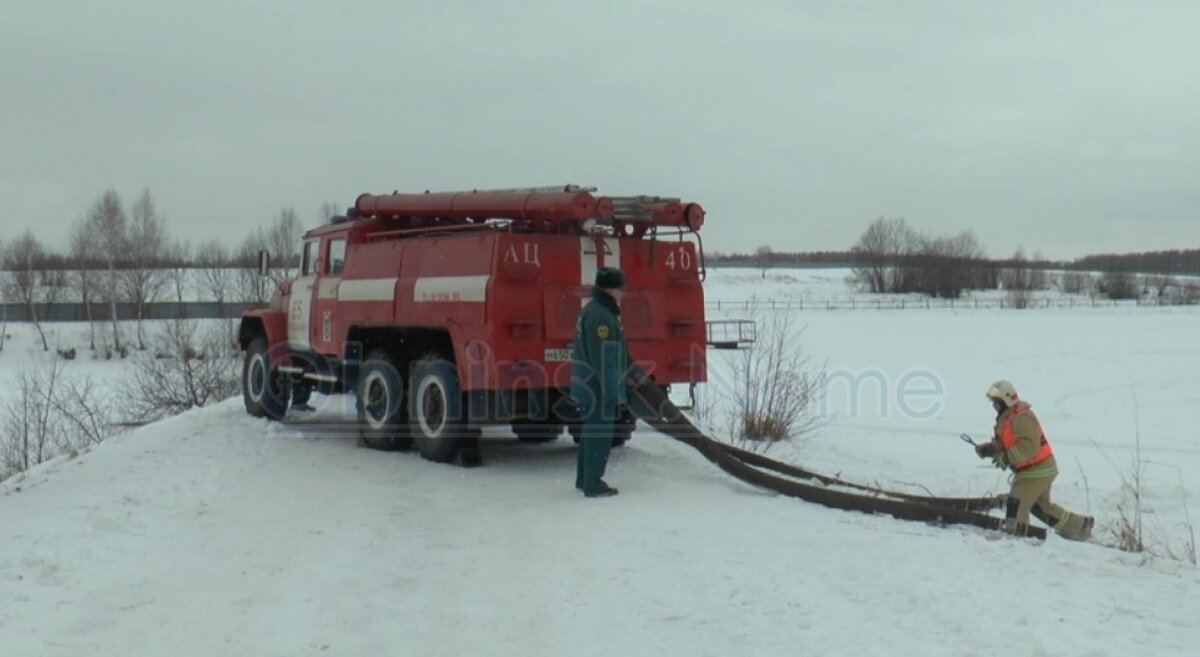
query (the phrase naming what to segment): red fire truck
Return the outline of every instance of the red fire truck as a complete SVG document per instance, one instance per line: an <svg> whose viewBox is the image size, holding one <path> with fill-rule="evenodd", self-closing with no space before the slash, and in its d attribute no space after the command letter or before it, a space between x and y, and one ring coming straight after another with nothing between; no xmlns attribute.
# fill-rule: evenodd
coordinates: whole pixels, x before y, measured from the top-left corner
<svg viewBox="0 0 1200 657"><path fill-rule="evenodd" d="M578 417L569 397L571 354L577 316L588 299L597 268L618 265L628 277L621 315L632 357L658 384L695 384L706 379L702 244L698 232L705 218L702 206L673 198L596 196L594 188L566 187L360 196L346 214L305 233L299 275L281 285L266 308L247 310L240 323L239 340L244 351L243 398L249 415L281 419L291 403L306 401L312 391L355 394L361 442L379 449L417 448L427 460L477 462L478 428L490 424L509 424L524 441L553 440ZM616 441L623 442L633 427L630 415Z"/></svg>

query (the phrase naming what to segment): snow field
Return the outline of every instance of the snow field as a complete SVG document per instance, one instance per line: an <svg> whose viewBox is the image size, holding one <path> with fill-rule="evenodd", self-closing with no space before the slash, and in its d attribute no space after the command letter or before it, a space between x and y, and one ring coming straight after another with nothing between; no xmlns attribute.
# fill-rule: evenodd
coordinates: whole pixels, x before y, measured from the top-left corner
<svg viewBox="0 0 1200 657"><path fill-rule="evenodd" d="M351 432L330 430L344 420L345 398L331 398L322 412L281 425L247 417L236 399L123 434L74 459L63 457L0 485L0 655L454 655L458 654L875 655L1186 655L1200 638L1200 573L1191 565L1050 538L1043 544L835 511L758 491L728 478L686 447L642 427L628 446L615 451L607 479L623 491L616 499L584 500L572 487L575 454L568 438L543 446L519 445L505 429L488 429L484 441L485 468L468 470L357 448ZM1140 434L1148 520L1178 538L1200 491L1200 450L1192 436L1200 418L1200 312L1190 307L1018 311L913 311L799 314L804 349L831 374L826 423L817 433L768 453L851 479L943 495L1006 491L1005 475L977 461L958 433L986 437L993 418L982 391L996 378L1010 378L1038 413L1060 458L1056 500L1110 523ZM705 290L710 300L746 292L784 296L796 281L742 284L713 275ZM913 398L912 408L938 411L919 418L896 402L902 379L914 371L940 384L941 394ZM0 357L0 378L29 357L20 327L9 326L15 337ZM708 411L720 413L719 376L702 393ZM733 354L714 354L714 374L726 371ZM854 396L848 378L863 376Z"/></svg>

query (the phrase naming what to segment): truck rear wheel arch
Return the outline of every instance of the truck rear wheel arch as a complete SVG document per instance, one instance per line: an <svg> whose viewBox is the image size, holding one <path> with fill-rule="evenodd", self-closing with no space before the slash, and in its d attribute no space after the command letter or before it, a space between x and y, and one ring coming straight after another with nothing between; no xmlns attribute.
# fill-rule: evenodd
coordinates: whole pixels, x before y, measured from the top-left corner
<svg viewBox="0 0 1200 657"><path fill-rule="evenodd" d="M240 347L243 351L247 349L251 341L260 336L266 338L265 329L261 318L255 317L244 317L239 324L238 341Z"/></svg>

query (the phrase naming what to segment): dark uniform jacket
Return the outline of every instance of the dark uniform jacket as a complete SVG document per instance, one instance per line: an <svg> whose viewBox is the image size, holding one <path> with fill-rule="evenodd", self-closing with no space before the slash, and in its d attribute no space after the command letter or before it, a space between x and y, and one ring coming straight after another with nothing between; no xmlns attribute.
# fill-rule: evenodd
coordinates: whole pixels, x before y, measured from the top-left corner
<svg viewBox="0 0 1200 657"><path fill-rule="evenodd" d="M628 350L620 320L620 307L609 294L593 287L592 298L583 309L578 318L573 353L571 394L579 404L583 418L595 418L612 421L617 418L619 408L627 402L626 368L629 364Z"/></svg>

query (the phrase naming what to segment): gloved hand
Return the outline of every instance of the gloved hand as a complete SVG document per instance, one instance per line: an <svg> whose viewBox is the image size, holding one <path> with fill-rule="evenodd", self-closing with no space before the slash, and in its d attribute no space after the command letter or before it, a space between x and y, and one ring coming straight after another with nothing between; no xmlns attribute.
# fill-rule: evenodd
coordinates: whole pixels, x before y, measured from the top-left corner
<svg viewBox="0 0 1200 657"><path fill-rule="evenodd" d="M999 469L1004 470L1008 468L1008 461L1005 452L998 450L992 455L993 466Z"/></svg>
<svg viewBox="0 0 1200 657"><path fill-rule="evenodd" d="M985 458L992 457L994 458L997 451L997 446L995 442L987 442L976 445L975 450L976 453L979 458Z"/></svg>

